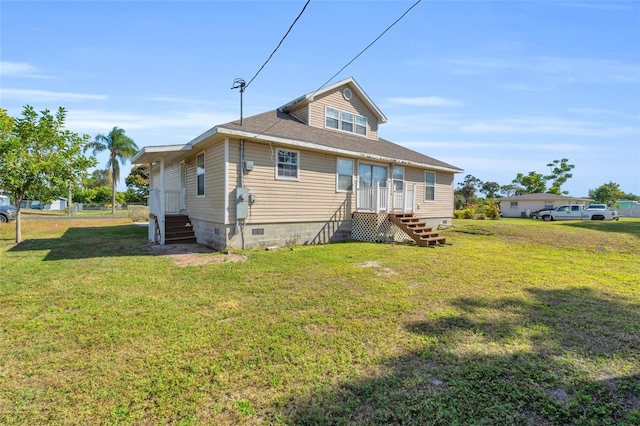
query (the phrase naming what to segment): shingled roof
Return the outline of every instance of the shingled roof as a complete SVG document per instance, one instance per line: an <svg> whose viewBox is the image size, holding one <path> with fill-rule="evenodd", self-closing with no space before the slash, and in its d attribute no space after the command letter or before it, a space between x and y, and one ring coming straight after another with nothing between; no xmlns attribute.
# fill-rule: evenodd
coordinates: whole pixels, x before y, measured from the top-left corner
<svg viewBox="0 0 640 426"><path fill-rule="evenodd" d="M456 173L464 170L383 139L374 140L338 131L313 127L302 122L293 116L279 110L274 110L245 118L241 126L239 120L216 126L217 133L231 133L247 139L260 140L267 140L275 138L282 143L296 145L300 142L309 149L338 151L346 155L351 154L357 156L372 157L391 161L406 162L431 168L445 170Z"/></svg>

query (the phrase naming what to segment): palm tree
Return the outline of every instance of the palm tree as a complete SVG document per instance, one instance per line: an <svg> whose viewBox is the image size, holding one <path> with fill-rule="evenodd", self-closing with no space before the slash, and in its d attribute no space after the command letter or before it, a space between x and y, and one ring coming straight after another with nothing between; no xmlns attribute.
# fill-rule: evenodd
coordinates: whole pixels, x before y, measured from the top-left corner
<svg viewBox="0 0 640 426"><path fill-rule="evenodd" d="M109 151L109 159L105 165L111 171L112 183L112 214L115 214L116 196L116 187L120 177L120 170L119 163L123 164L134 156L139 149L132 139L125 135L125 130L115 126L108 135L98 134L94 140L86 144L84 150L93 149L93 155L103 151Z"/></svg>

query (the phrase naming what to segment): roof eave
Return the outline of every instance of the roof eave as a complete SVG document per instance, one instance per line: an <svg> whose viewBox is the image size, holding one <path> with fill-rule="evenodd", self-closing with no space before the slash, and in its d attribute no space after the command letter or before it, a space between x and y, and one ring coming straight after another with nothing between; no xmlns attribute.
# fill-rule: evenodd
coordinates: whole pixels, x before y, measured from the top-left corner
<svg viewBox="0 0 640 426"><path fill-rule="evenodd" d="M218 127L218 133L248 139L259 140L272 143L330 153L359 158L363 158L378 161L417 167L433 170L454 173L461 173L465 170L452 167L447 167L379 155L362 152L324 146L316 143L268 135L223 127Z"/></svg>

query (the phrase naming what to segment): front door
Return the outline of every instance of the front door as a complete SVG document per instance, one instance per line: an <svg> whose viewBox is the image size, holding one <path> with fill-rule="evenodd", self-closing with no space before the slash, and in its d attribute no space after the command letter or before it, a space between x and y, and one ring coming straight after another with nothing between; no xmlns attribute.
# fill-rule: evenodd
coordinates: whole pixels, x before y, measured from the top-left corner
<svg viewBox="0 0 640 426"><path fill-rule="evenodd" d="M359 170L360 187L367 188L375 188L379 184L380 187L383 188L387 186L387 171L386 167L366 164L359 164Z"/></svg>
<svg viewBox="0 0 640 426"><path fill-rule="evenodd" d="M368 210L376 212L388 210L387 170L386 167L361 163L358 167L358 209L364 210Z"/></svg>
<svg viewBox="0 0 640 426"><path fill-rule="evenodd" d="M405 208L405 201L404 168L399 166L394 166L392 172L392 188L393 192L392 197L392 210L398 210L403 211Z"/></svg>

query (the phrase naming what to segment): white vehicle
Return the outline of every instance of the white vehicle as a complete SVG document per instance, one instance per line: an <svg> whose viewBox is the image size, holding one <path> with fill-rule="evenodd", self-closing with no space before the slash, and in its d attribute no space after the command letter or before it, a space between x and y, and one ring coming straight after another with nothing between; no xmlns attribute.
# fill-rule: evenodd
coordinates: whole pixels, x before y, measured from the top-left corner
<svg viewBox="0 0 640 426"><path fill-rule="evenodd" d="M617 211L608 209L605 205L604 209L599 206L595 208L586 208L582 205L564 205L552 210L544 210L537 213L537 217L541 218L545 221L564 220L620 220Z"/></svg>

